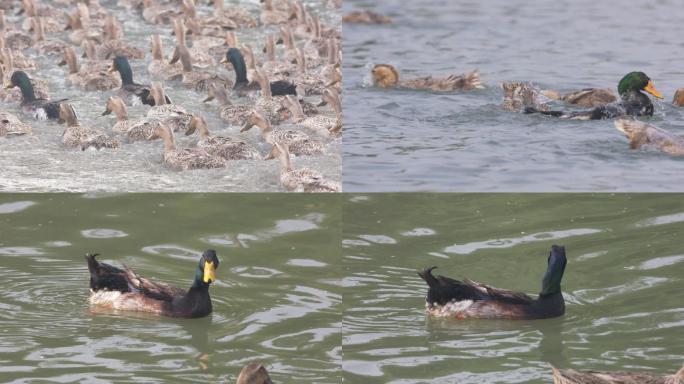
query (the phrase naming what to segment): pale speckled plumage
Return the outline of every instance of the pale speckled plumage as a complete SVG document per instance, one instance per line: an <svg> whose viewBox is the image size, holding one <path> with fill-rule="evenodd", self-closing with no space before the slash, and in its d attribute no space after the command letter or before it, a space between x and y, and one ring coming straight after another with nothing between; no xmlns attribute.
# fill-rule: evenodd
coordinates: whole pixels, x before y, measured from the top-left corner
<svg viewBox="0 0 684 384"><path fill-rule="evenodd" d="M22 122L19 118L12 114L4 111L0 111L0 136L16 136L28 134L32 133L32 128L27 124Z"/></svg>
<svg viewBox="0 0 684 384"><path fill-rule="evenodd" d="M318 172L307 168L294 169L291 163L290 154L287 147L284 143L275 142L272 151L272 156L277 157L280 163L281 169L280 180L281 184L287 191L296 192L341 192L341 187L340 183L328 180L324 176Z"/></svg>
<svg viewBox="0 0 684 384"><path fill-rule="evenodd" d="M96 149L109 148L119 148L119 142L115 139L113 139L106 135L103 130L84 126L81 126L71 105L63 102L60 106L60 119L64 121L67 126L64 131L62 137L62 143L69 147L76 147L84 150L91 147Z"/></svg>
<svg viewBox="0 0 684 384"><path fill-rule="evenodd" d="M196 129L201 137L196 146L202 149L211 155L220 157L226 160L256 160L262 158L257 149L245 142L231 137L215 136L211 136L205 119L200 116L194 116L190 124L186 135L192 135Z"/></svg>
<svg viewBox="0 0 684 384"><path fill-rule="evenodd" d="M255 125L259 127L261 131L261 135L264 141L273 145L277 143L287 146L289 153L297 155L312 155L321 154L324 150L324 144L316 140L312 140L309 136L302 132L298 131L278 129L273 128L269 121L257 111L253 111L240 132L245 132Z"/></svg>
<svg viewBox="0 0 684 384"><path fill-rule="evenodd" d="M558 369L552 366L553 380L553 384L684 384L684 366L676 374L665 376L651 373L623 372L578 371L571 369Z"/></svg>
<svg viewBox="0 0 684 384"><path fill-rule="evenodd" d="M626 135L630 142L630 149L647 148L656 149L671 155L680 156L684 156L684 137L677 135L655 126L636 120L619 119L614 122L615 127Z"/></svg>
<svg viewBox="0 0 684 384"><path fill-rule="evenodd" d="M174 104L166 104L166 96L162 85L158 82L153 82L150 91L150 95L154 100L156 105L150 108L147 113L147 118L154 119L161 121L167 126L176 131L182 130L186 131L192 118L192 114L188 113L184 107Z"/></svg>
<svg viewBox="0 0 684 384"><path fill-rule="evenodd" d="M227 166L225 160L209 154L203 149L199 148L177 148L173 131L168 127L163 124L159 124L154 130L153 136L157 136L162 138L164 142L163 160L165 165L173 169L180 170L201 169L219 168Z"/></svg>

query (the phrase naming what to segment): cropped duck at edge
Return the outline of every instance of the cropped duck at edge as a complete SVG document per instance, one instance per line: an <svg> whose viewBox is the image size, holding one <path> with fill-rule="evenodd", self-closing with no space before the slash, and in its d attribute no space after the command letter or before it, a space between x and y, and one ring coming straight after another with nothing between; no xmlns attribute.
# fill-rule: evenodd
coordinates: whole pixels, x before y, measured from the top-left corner
<svg viewBox="0 0 684 384"><path fill-rule="evenodd" d="M537 319L558 317L564 314L565 310L564 298L561 292L561 282L567 262L564 246L552 245L548 260L548 267L543 279L541 291L536 299L531 297L524 293L496 288L469 280L460 281L442 276L433 276L431 271L437 267L428 268L418 274L428 284L429 288L426 297L426 312L431 316L461 319L471 318L486 319Z"/></svg>
<svg viewBox="0 0 684 384"><path fill-rule="evenodd" d="M90 287L91 295L89 299L90 304L117 310L137 311L179 318L197 318L206 316L212 312L212 304L209 292L210 284L216 281L215 272L219 265L219 261L214 250L205 250L199 261L192 286L187 291L164 283L156 282L139 276L126 266L123 270L108 264L96 261L97 254L85 254L90 274Z"/></svg>

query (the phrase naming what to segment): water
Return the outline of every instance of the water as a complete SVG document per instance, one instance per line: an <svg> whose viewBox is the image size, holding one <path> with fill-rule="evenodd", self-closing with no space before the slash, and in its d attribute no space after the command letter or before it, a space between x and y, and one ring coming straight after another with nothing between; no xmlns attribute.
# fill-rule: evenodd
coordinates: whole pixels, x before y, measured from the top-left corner
<svg viewBox="0 0 684 384"><path fill-rule="evenodd" d="M680 240L684 222L680 195L480 194L374 194L344 196L343 261L344 271L343 372L345 383L550 383L552 364L560 368L643 371L671 375L681 367L684 354L684 309L681 292L684 263ZM567 313L561 318L534 321L430 320L424 313L426 286L415 271L431 266L439 266L437 273L458 278L466 277L501 288L538 293L551 244L565 244L569 260L562 283Z"/></svg>
<svg viewBox="0 0 684 384"><path fill-rule="evenodd" d="M341 348L340 219L340 201L328 196L232 195L25 195L4 194L0 196L0 376L5 383L20 383L47 380L66 382L234 382L243 364L256 360L264 363L276 383L293 382L340 383ZM220 262L216 282L210 289L214 311L208 318L189 320L175 319L139 314L92 311L87 304L89 276L83 255L87 252L101 253L99 259L117 265L124 263L141 275L184 288L190 285L202 250L216 248Z"/></svg>
<svg viewBox="0 0 684 384"><path fill-rule="evenodd" d="M176 171L167 169L161 163L163 147L161 140L122 145L118 150L86 151L65 148L60 142L64 126L53 122L39 122L22 113L17 103L0 103L0 109L13 113L33 127L33 135L15 138L0 137L0 160L4 165L0 177L0 190L14 192L22 191L53 192L87 192L94 191L111 192L178 191L183 192L280 191L279 179L280 167L277 161L231 161L226 168L215 170ZM110 128L115 122L113 115L102 116L107 98L117 91L83 92L67 83L65 67L56 66L62 56L36 57L39 67L32 75L47 81L53 99L69 98L83 125L101 128L111 133ZM100 0L101 4L117 17L124 29L126 42L146 51L145 59L131 62L135 82L149 85L153 80L146 71L151 58L149 35L159 33L162 39L166 58L169 59L177 40L171 34L171 26L147 24L140 15L131 13L118 5L116 0ZM174 103L184 106L190 113L200 113L206 118L211 134L236 137L257 147L264 156L269 153L271 147L263 142L256 128L241 134L239 126L231 126L219 119L217 102L201 103L206 96L184 88L179 82L164 82L165 90ZM340 139L329 142L323 155L300 157L293 160L294 166L315 169L330 179L340 181L341 166ZM278 33L276 27L236 30L240 44L250 44L259 58L266 34ZM340 25L339 10L328 8L318 1L305 1L305 5L311 13L319 15L323 24L329 27ZM237 4L250 10L257 18L261 5L258 0L240 0ZM194 146L199 136L186 137L181 133L177 133L178 148ZM129 107L129 119L144 117L148 107ZM197 7L199 15L212 13L214 9L203 1ZM322 114L335 116L330 107L322 107ZM304 99L317 104L320 100L320 96L311 96ZM68 40L68 33L48 35ZM222 73L234 79L234 73L221 69ZM234 103L241 104L246 102L229 95ZM24 53L35 57L35 52L29 48ZM284 52L281 47L276 49L279 56ZM7 20L16 20L7 12ZM288 123L283 128L295 128ZM80 57L81 48L75 48Z"/></svg>
<svg viewBox="0 0 684 384"><path fill-rule="evenodd" d="M366 7L390 16L396 23L382 26L345 25L343 42L345 90L344 187L348 192L390 191L678 191L681 184L681 160L655 151L629 150L627 140L609 121L560 121L540 116L516 114L502 110L501 81L531 81L540 86L564 91L592 87L606 87L615 90L621 77L630 71L645 71L666 99L656 104L656 116L651 119L657 126L681 134L684 111L670 105L675 90L684 85L679 52L684 44L673 38L684 12L675 1L632 1L626 6L588 0L555 2L535 1L382 1L350 0L344 2L343 13ZM378 63L390 63L397 67L406 79L423 75L461 74L478 68L487 89L464 93L438 94L414 91L384 90L370 87L370 68Z"/></svg>

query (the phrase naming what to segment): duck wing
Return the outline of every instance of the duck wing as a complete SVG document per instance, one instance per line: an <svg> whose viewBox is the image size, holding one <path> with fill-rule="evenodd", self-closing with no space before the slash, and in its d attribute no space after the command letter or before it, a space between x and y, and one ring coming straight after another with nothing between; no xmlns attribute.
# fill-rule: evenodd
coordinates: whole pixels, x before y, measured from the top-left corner
<svg viewBox="0 0 684 384"><path fill-rule="evenodd" d="M130 289L126 275L124 271L118 268L108 264L99 262L95 259L98 254L86 254L85 257L86 258L90 275L90 287L92 291L106 290L124 292L130 292Z"/></svg>
<svg viewBox="0 0 684 384"><path fill-rule="evenodd" d="M292 95L297 96L297 90L296 92L297 85L283 80L278 80L280 81L275 81L270 83L271 92L273 96Z"/></svg>
<svg viewBox="0 0 684 384"><path fill-rule="evenodd" d="M530 297L523 293L500 289L492 287L469 280L461 281L442 276L433 276L432 271L437 267L433 267L417 273L428 284L429 288L426 298L426 301L431 304L436 303L440 305L444 305L454 300L459 301L469 300L476 301L488 301L493 300L516 304L528 304L534 300Z"/></svg>
<svg viewBox="0 0 684 384"><path fill-rule="evenodd" d="M176 297L185 295L186 291L176 287L174 287L165 283L157 282L148 279L138 275L131 269L125 266L125 270L123 272L128 283L132 289L137 291L145 296L158 300L170 302Z"/></svg>

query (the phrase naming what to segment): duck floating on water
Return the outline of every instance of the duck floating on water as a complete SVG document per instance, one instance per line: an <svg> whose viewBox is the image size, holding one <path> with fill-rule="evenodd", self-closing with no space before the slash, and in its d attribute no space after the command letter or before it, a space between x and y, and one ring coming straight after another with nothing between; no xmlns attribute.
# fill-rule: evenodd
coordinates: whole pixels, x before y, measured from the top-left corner
<svg viewBox="0 0 684 384"><path fill-rule="evenodd" d="M426 77L413 79L405 81L400 81L399 73L393 65L385 64L377 64L372 70L373 81L376 86L383 88L388 88L395 87L400 88L429 90L439 92L445 92L461 90L471 90L484 88L480 81L479 71L475 70L465 75L451 75L445 78L434 78L430 76Z"/></svg>
<svg viewBox="0 0 684 384"><path fill-rule="evenodd" d="M23 122L16 116L10 113L4 111L0 111L0 137L5 136L5 137L18 136L29 134L32 132L32 128L27 124Z"/></svg>
<svg viewBox="0 0 684 384"><path fill-rule="evenodd" d="M656 149L668 154L675 156L680 156L684 155L684 137L672 133L653 125L635 120L619 119L614 122L616 129L625 134L629 140L629 145L631 149L648 148Z"/></svg>
<svg viewBox="0 0 684 384"><path fill-rule="evenodd" d="M26 73L22 71L15 71L11 76L9 84L6 85L7 88L19 87L22 94L22 98L21 107L24 112L33 114L34 118L41 120L51 119L56 120L60 118L60 104L67 101L68 99L63 99L52 101L45 99L36 97L34 91L31 81Z"/></svg>
<svg viewBox="0 0 684 384"><path fill-rule="evenodd" d="M211 155L220 157L226 160L256 160L261 158L260 153L251 145L243 141L231 137L213 136L210 133L205 119L200 116L193 116L188 128L186 135L192 135L195 131L199 131L200 139L197 144L197 147L202 149Z"/></svg>
<svg viewBox="0 0 684 384"><path fill-rule="evenodd" d="M432 272L436 267L429 268L417 274L427 283L429 288L425 299L426 303L426 311L429 315L437 317L461 319L473 318L484 319L522 319L526 320L558 317L564 314L565 310L564 298L561 292L561 282L567 263L564 246L552 245L548 260L548 269L543 278L541 291L536 299L531 297L524 293L495 288L466 279L461 281L442 276L433 277Z"/></svg>
<svg viewBox="0 0 684 384"><path fill-rule="evenodd" d="M81 125L73 108L69 103L62 103L60 106L60 122L64 122L66 126L62 136L62 140L63 144L69 147L75 147L84 150L91 148L99 149L108 148L119 148L119 142L115 139L110 138L102 130L84 126Z"/></svg>
<svg viewBox="0 0 684 384"><path fill-rule="evenodd" d="M180 170L202 169L221 168L226 166L225 160L209 154L203 149L199 148L177 148L175 137L172 130L162 122L155 127L153 133L149 139L162 138L164 143L164 150L162 158L165 165L173 169Z"/></svg>
<svg viewBox="0 0 684 384"><path fill-rule="evenodd" d="M659 99L663 99L663 95L655 89L653 82L644 72L630 72L621 79L618 85L618 93L620 96L620 100L614 103L597 107L588 111L551 111L539 110L534 107L529 107L524 111L527 113L539 113L564 119L587 120L593 120L610 119L623 116L652 116L654 111L654 107L648 96L641 91L643 91Z"/></svg>
<svg viewBox="0 0 684 384"><path fill-rule="evenodd" d="M231 63L236 73L236 77L233 89L240 95L245 95L251 91L255 91L259 89L259 85L251 85L247 77L247 68L244 57L239 48L230 48L226 53L226 57L220 61L223 63ZM272 96L278 96L290 94L296 95L296 85L284 80L269 82L270 92Z"/></svg>
<svg viewBox="0 0 684 384"><path fill-rule="evenodd" d="M109 72L118 71L121 77L122 85L117 94L120 97L129 105L140 105L144 104L154 106L154 99L149 97L150 95L150 89L147 85L138 84L133 81L133 73L127 58L123 56L118 56L113 59L112 65L109 69ZM171 99L166 98L167 103L171 103Z"/></svg>
<svg viewBox="0 0 684 384"><path fill-rule="evenodd" d="M275 146L275 143L279 143L288 147L288 152L297 155L315 155L323 153L324 144L318 141L311 139L308 135L303 132L299 131L279 129L275 129L267 119L262 114L254 110L240 131L245 132L257 125L261 130L261 135L264 141ZM265 159L271 159L275 157L273 152Z"/></svg>
<svg viewBox="0 0 684 384"><path fill-rule="evenodd" d="M273 384L267 371L265 367L258 363L251 363L244 366L241 371L236 381L236 384Z"/></svg>
<svg viewBox="0 0 684 384"><path fill-rule="evenodd" d="M341 188L340 184L326 179L319 172L306 168L294 169L292 165L289 151L287 145L283 143L275 142L271 154L274 157L278 158L281 166L280 182L284 189L291 192L340 192Z"/></svg>
<svg viewBox="0 0 684 384"><path fill-rule="evenodd" d="M146 312L152 314L180 318L199 318L209 315L212 311L212 304L209 292L210 285L217 280L215 273L219 266L219 261L215 250L209 249L201 255L192 286L187 291L167 284L153 281L138 275L127 267L121 269L96 260L97 254L86 254L86 258L90 275L90 292L89 303L94 306L104 307L115 310Z"/></svg>

